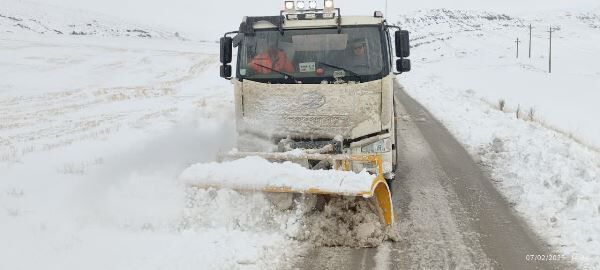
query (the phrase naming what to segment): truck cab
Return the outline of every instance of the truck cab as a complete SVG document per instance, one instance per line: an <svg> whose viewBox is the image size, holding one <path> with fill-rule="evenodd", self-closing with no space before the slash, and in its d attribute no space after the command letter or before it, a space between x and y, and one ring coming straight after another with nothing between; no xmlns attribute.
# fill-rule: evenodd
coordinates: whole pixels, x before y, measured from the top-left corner
<svg viewBox="0 0 600 270"><path fill-rule="evenodd" d="M395 126L393 84L396 75L410 71L408 32L392 25L388 25L381 12L374 12L373 16L342 16L340 9L334 7L333 0L325 0L322 9L317 9L316 1L285 1L285 9L275 16L245 17L240 25L239 30L227 33L221 40L221 77L232 81L235 93L236 128L238 133L238 150L245 152L287 152L299 149L320 154L380 154L383 161L383 169L387 179L392 179L395 165ZM315 169L326 169L332 165L314 161L303 165ZM352 171L374 170L361 164L352 164ZM238 48L234 69L230 64L233 60L232 47ZM394 30L393 38L389 33Z"/></svg>

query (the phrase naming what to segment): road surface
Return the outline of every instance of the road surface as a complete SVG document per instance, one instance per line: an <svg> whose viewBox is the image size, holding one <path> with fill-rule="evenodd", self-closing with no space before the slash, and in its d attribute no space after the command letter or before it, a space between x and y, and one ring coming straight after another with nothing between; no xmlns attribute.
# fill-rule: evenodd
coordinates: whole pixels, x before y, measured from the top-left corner
<svg viewBox="0 0 600 270"><path fill-rule="evenodd" d="M395 90L397 129L397 152L399 165L392 189L398 228L401 236L399 242L387 242L377 248L356 249L336 247L317 247L307 251L293 268L298 269L560 269L573 267L553 262L533 262L526 259L527 255L556 254L547 247L512 210L509 204L495 188L488 177L439 121L434 118L426 109L406 94L397 84Z"/></svg>

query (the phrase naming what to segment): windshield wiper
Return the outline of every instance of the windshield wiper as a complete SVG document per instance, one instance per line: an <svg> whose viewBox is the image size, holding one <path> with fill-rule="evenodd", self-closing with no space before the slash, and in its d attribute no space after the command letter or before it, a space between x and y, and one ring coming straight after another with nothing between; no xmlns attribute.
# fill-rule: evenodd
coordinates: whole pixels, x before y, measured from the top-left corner
<svg viewBox="0 0 600 270"><path fill-rule="evenodd" d="M255 63L252 64L268 69L272 71L280 74L286 76L286 80L289 76L290 79L294 80L295 83L298 83L298 81L293 75L280 71L274 69L270 67Z"/></svg>
<svg viewBox="0 0 600 270"><path fill-rule="evenodd" d="M318 61L315 62L332 68L339 69L343 70L353 76L359 79L359 82L363 83L362 82L362 77L358 74L348 69L341 67L337 66L322 62Z"/></svg>

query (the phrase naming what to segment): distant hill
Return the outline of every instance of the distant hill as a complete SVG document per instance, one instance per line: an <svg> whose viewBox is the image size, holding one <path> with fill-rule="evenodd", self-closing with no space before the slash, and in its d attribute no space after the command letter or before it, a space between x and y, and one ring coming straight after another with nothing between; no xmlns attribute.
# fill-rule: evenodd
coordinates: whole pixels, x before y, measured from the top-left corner
<svg viewBox="0 0 600 270"><path fill-rule="evenodd" d="M46 35L86 35L116 37L131 37L167 39L180 38L178 33L166 31L130 23L120 19L110 18L105 15L101 15L86 11L71 9L66 9L53 6L14 0L3 0L0 6L0 33L34 33Z"/></svg>
<svg viewBox="0 0 600 270"><path fill-rule="evenodd" d="M543 13L538 15L522 16L518 17L505 14L490 12L441 9L421 10L398 16L395 22L402 26L409 27L413 29L420 29L424 27L429 30L438 29L457 31L489 30L510 27L524 27L533 22L553 24L554 25L578 23L582 23L592 28L600 28L600 7L599 9L587 12L575 13L571 12L553 13Z"/></svg>
<svg viewBox="0 0 600 270"><path fill-rule="evenodd" d="M536 15L520 16L515 16L491 12L441 9L432 9L430 10L421 10L401 15L390 21L395 23L411 32L412 47L419 47L424 45L437 43L456 38L458 33L468 35L471 39L482 39L489 38L489 34L512 35L516 38L518 34L528 33L528 27L530 23L535 27L534 35L545 33L548 27L563 29L568 32L593 33L600 29L600 10L576 13L572 12L564 12L542 13Z"/></svg>

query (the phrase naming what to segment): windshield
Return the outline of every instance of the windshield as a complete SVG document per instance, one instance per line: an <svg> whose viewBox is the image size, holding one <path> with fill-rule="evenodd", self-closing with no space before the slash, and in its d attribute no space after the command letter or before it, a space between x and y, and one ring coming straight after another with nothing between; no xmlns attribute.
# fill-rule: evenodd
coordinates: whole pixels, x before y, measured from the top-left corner
<svg viewBox="0 0 600 270"><path fill-rule="evenodd" d="M324 81L340 80L365 82L382 73L383 69L383 60L380 29L374 25L367 27L344 27L339 34L337 29L317 29L285 30L283 36L277 29L257 31L254 36L246 35L241 45L238 67L238 75L243 78L261 81L273 82L290 81L290 82L317 83Z"/></svg>

